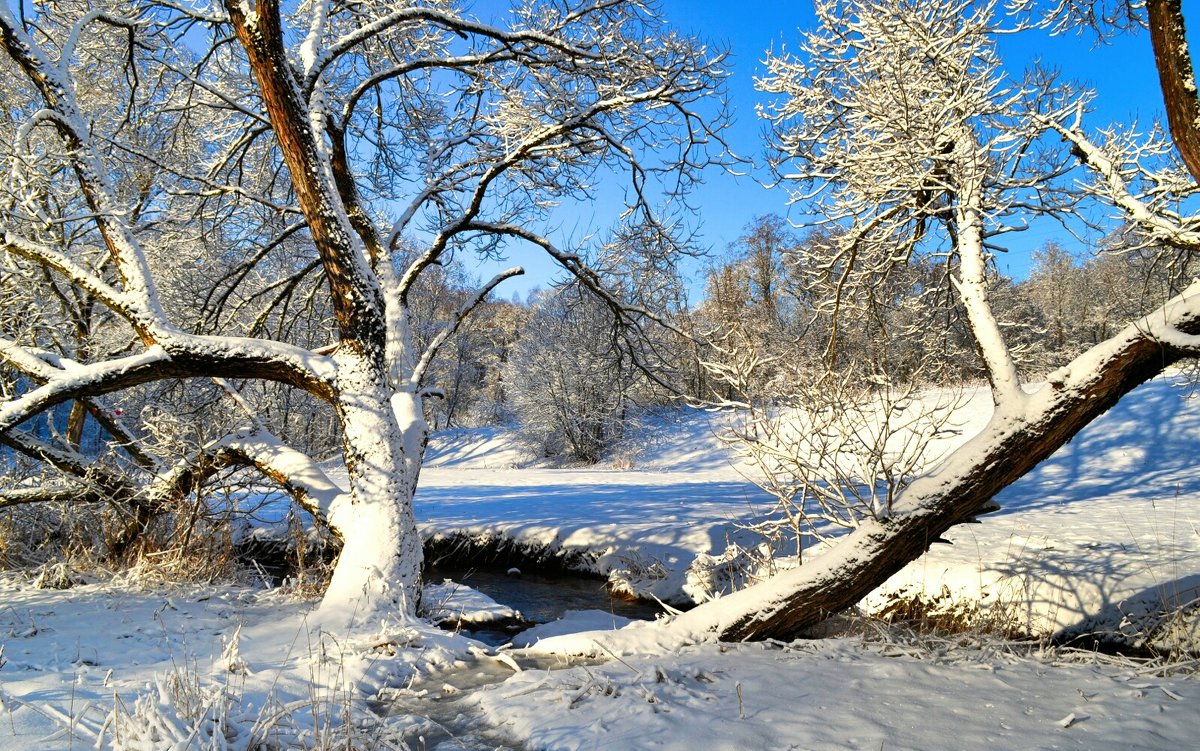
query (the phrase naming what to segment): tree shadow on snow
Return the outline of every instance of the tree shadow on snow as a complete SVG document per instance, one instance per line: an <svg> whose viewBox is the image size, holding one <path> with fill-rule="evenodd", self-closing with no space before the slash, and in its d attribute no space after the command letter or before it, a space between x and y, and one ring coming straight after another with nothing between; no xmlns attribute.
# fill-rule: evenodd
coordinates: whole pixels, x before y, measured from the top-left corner
<svg viewBox="0 0 1200 751"><path fill-rule="evenodd" d="M738 527L759 518L772 508L773 499L750 482L693 482L662 484L614 483L443 486L419 488L415 501L418 523L431 522L441 531L490 529L510 537L555 534L560 542L572 537L571 543L626 541L632 548L644 543L678 549L693 556L700 535L707 537L711 551L722 551L730 541L747 542L754 536Z"/></svg>
<svg viewBox="0 0 1200 751"><path fill-rule="evenodd" d="M997 497L1002 513L1064 505L1072 501L1115 495L1136 490L1139 497L1150 495L1159 497L1200 493L1200 474L1194 471L1195 457L1200 454L1200 405L1189 399L1190 390L1175 384L1169 379L1157 379L1142 386L1082 431L1069 443Z"/></svg>

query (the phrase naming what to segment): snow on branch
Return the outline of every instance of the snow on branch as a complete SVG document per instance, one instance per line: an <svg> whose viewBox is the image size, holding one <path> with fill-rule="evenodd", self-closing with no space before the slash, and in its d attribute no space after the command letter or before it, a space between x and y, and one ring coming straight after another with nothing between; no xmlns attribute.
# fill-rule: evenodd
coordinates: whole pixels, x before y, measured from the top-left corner
<svg viewBox="0 0 1200 751"><path fill-rule="evenodd" d="M1019 408L1025 399L1016 365L988 298L987 264L983 242L982 212L979 205L979 186L963 191L962 199L955 208L958 231L959 277L950 276L968 316L971 331L986 371L995 403L999 407Z"/></svg>
<svg viewBox="0 0 1200 751"><path fill-rule="evenodd" d="M1200 333L1191 333L1181 330L1179 321L1196 316L1196 310L1200 305L1200 279L1198 279L1173 300L1167 303L1159 313L1152 314L1133 325L1145 331L1145 337L1188 356L1200 356Z"/></svg>
<svg viewBox="0 0 1200 751"><path fill-rule="evenodd" d="M50 465L63 472L81 478L85 478L100 468L91 460L73 449L56 445L42 439L30 431L10 430L0 434L0 442L27 456Z"/></svg>
<svg viewBox="0 0 1200 751"><path fill-rule="evenodd" d="M73 25L61 50L59 66L59 75L65 80L69 75L69 64L74 55L79 38L86 27L98 21L119 28L126 29L129 33L129 47L133 48L133 32L137 25L134 20L112 14L102 10L92 10L80 17Z"/></svg>
<svg viewBox="0 0 1200 751"><path fill-rule="evenodd" d="M86 503L102 500L101 496L96 489L86 483L59 483L48 487L31 487L0 490L0 509L23 505L42 503Z"/></svg>
<svg viewBox="0 0 1200 751"><path fill-rule="evenodd" d="M311 4L311 16L309 28L306 36L300 47L300 59L306 76L311 74L318 59L318 51L323 41L329 22L330 5L329 0L314 0Z"/></svg>
<svg viewBox="0 0 1200 751"><path fill-rule="evenodd" d="M268 477L276 481L321 523L328 524L344 492L309 456L286 445L277 437L262 428L230 435L222 441L221 445L242 454Z"/></svg>
<svg viewBox="0 0 1200 751"><path fill-rule="evenodd" d="M532 30L506 31L450 13L427 7L411 7L395 11L340 37L318 54L314 54L310 62L305 60L304 91L311 91L321 73L341 56L391 28L414 21L426 21L459 35L474 35L492 39L510 49L522 45L537 45L561 52L578 59L603 60L603 55L595 51L580 48L550 34ZM579 14L570 14L564 22L574 21ZM311 49L306 54L313 54Z"/></svg>
<svg viewBox="0 0 1200 751"><path fill-rule="evenodd" d="M89 270L57 250L23 237L0 225L0 243L6 251L35 262L44 264L52 268L83 289L111 310L129 321L136 329L143 330L146 323L137 313L125 295L108 284Z"/></svg>
<svg viewBox="0 0 1200 751"><path fill-rule="evenodd" d="M200 336L177 333L166 338L166 346L155 344L138 354L80 366L60 372L37 388L0 405L0 432L17 425L36 414L66 401L96 396L167 378L213 377L260 378L288 383L325 399L332 397L329 359L290 345L263 340Z"/></svg>
<svg viewBox="0 0 1200 751"><path fill-rule="evenodd" d="M57 353L37 347L20 345L7 337L0 337L0 360L14 367L24 373L44 382L60 375L67 370L80 367L80 364Z"/></svg>
<svg viewBox="0 0 1200 751"><path fill-rule="evenodd" d="M71 479L65 486L75 489L79 497L63 499L58 493L64 486L61 480L40 488L28 488L10 489L0 492L0 506L4 505L3 497L21 498L14 503L33 503L43 501L69 500L77 502L106 501L124 504L145 505L144 497L133 478L122 471L108 467L72 449L49 443L29 431L9 430L0 433L0 443L40 462L47 464Z"/></svg>
<svg viewBox="0 0 1200 751"><path fill-rule="evenodd" d="M1147 334L1157 342L1191 356L1200 356L1200 335L1194 335L1186 334L1173 327L1164 325Z"/></svg>
<svg viewBox="0 0 1200 751"><path fill-rule="evenodd" d="M6 431L34 415L57 404L76 398L106 393L160 378L163 371L168 368L171 361L169 356L161 347L153 346L142 353L65 371L39 387L0 405L0 432Z"/></svg>
<svg viewBox="0 0 1200 751"><path fill-rule="evenodd" d="M1140 167L1123 167L1108 153L1085 136L1077 124L1066 126L1057 118L1038 116L1041 122L1058 133L1074 146L1074 151L1083 164L1099 175L1106 190L1106 198L1124 213L1150 236L1150 240L1181 249L1193 251L1200 250L1200 223L1193 219L1183 219L1167 216L1164 212L1153 209L1142 195L1137 194L1130 188L1129 177L1140 172Z"/></svg>
<svg viewBox="0 0 1200 751"><path fill-rule="evenodd" d="M75 87L65 64L54 65L33 41L6 5L0 6L0 38L9 54L40 92L47 108L56 114L50 121L56 124L72 150L72 165L81 189L121 276L124 297L138 309L139 315L162 323L166 321L144 252L126 222L125 211L119 206L113 181L92 141L87 121L77 103Z"/></svg>

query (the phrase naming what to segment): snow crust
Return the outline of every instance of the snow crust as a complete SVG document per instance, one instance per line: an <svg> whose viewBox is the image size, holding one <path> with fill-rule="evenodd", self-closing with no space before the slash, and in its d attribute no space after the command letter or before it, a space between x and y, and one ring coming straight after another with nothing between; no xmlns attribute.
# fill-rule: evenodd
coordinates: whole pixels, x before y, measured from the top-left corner
<svg viewBox="0 0 1200 751"><path fill-rule="evenodd" d="M424 615L435 623L479 624L507 619L520 618L521 614L513 608L499 603L487 595L465 585L447 579L440 583L426 583L423 590Z"/></svg>
<svg viewBox="0 0 1200 751"><path fill-rule="evenodd" d="M543 639L578 633L620 629L631 624L632 620L605 611L592 609L569 611L561 618L555 621L535 626L516 635L512 641L513 647L531 647Z"/></svg>

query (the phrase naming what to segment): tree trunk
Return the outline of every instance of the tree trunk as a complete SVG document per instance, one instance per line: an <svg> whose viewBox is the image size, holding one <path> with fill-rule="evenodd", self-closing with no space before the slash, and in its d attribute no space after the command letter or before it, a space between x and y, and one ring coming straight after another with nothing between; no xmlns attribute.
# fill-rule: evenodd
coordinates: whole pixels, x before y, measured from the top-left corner
<svg viewBox="0 0 1200 751"><path fill-rule="evenodd" d="M962 446L930 473L916 480L898 497L889 518L867 521L828 550L799 567L754 587L705 604L678 617L668 628L688 638L733 640L784 638L854 605L938 541L949 528L988 511L991 498L1049 456L1131 390L1190 352L1162 342L1148 332L1167 330L1163 338L1200 332L1199 288L1194 284L1188 300L1177 299L1157 312L1125 328L1117 337L1087 352L1049 377L1049 383L1016 404L1002 404L982 433Z"/></svg>
<svg viewBox="0 0 1200 751"><path fill-rule="evenodd" d="M87 409L86 405L83 401L77 400L72 403L67 423L66 438L68 444L74 449L78 451L82 443L84 427L87 415Z"/></svg>
<svg viewBox="0 0 1200 751"><path fill-rule="evenodd" d="M419 603L422 551L412 505L425 439L425 423L404 413L397 415L398 406L382 372L355 354L340 358L336 405L343 433L343 449L350 490L347 500L330 511L330 523L345 543L316 617L323 627L344 632L357 627L376 628L389 619L414 617Z"/></svg>
<svg viewBox="0 0 1200 751"><path fill-rule="evenodd" d="M1194 179L1200 182L1200 100L1195 83L1194 72L1187 41L1181 0L1148 0L1147 6L1150 35L1172 139Z"/></svg>

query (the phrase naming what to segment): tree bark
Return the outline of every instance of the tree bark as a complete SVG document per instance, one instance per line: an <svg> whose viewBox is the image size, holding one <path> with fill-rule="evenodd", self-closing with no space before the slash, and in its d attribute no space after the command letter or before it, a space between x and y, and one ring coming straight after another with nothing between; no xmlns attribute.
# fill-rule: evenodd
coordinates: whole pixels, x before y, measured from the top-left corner
<svg viewBox="0 0 1200 751"><path fill-rule="evenodd" d="M76 400L72 405L68 418L66 433L65 437L68 443L73 449L78 450L82 442L83 436L83 430L88 412L85 403L81 400Z"/></svg>
<svg viewBox="0 0 1200 751"><path fill-rule="evenodd" d="M1200 182L1200 102L1187 40L1181 0L1148 0L1147 6L1151 39L1172 138L1188 169L1194 179Z"/></svg>
<svg viewBox="0 0 1200 751"><path fill-rule="evenodd" d="M1134 388L1183 357L1195 354L1156 340L1150 333L1165 320L1180 334L1200 335L1200 306L1195 298L1200 292L1194 285L1186 304L1179 299L1123 330L1117 337L1090 350L1050 376L1049 383L1027 398L1019 411L1006 411L1002 404L982 433L958 449L931 473L913 482L897 499L890 517L870 520L810 561L765 583L703 605L678 617L668 628L688 638L732 640L784 638L851 607L923 553L949 529L987 512L994 496L1052 454Z"/></svg>
<svg viewBox="0 0 1200 751"><path fill-rule="evenodd" d="M328 280L340 337L343 344L382 351L385 345L384 303L379 289L352 237L346 206L342 204L329 156L323 152L324 133L314 132L307 106L285 50L283 29L277 0L259 0L253 18L245 17L241 4L227 0L226 6L238 37L247 54L251 70L257 82L301 208Z"/></svg>

